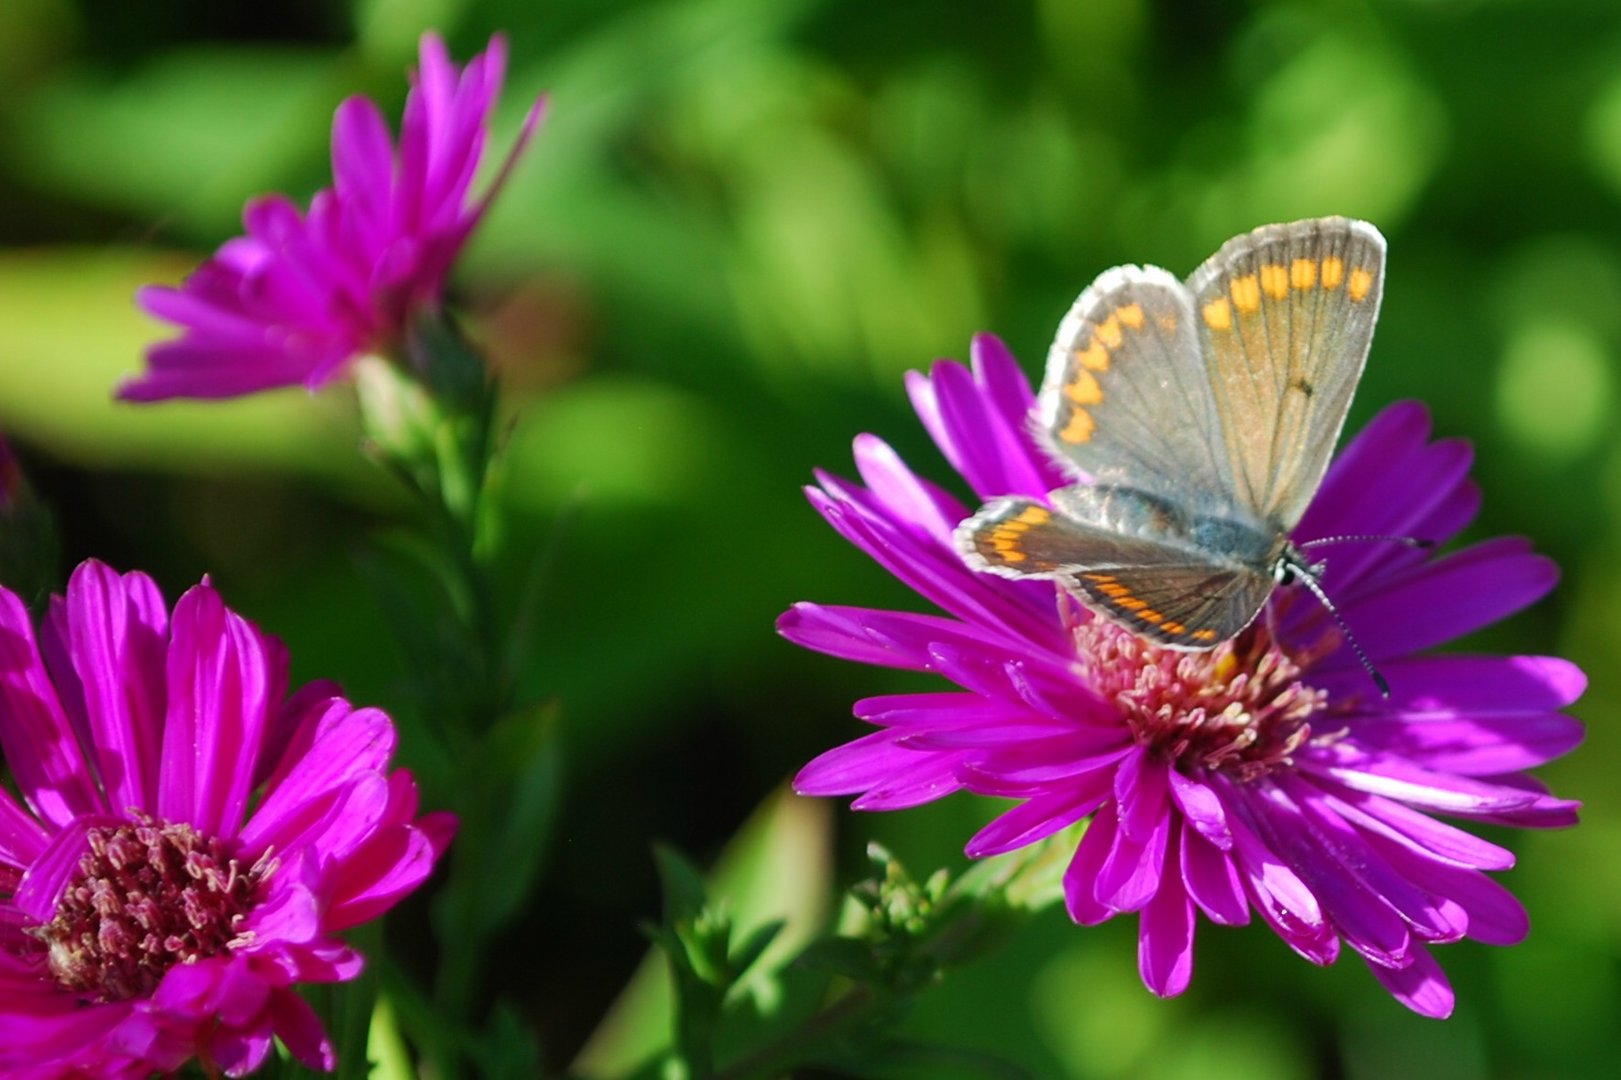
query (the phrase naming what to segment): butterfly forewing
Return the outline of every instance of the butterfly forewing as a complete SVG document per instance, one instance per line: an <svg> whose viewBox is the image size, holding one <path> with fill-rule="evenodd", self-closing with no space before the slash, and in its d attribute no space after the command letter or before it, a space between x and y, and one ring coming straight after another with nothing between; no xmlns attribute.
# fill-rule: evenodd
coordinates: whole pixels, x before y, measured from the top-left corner
<svg viewBox="0 0 1621 1080"><path fill-rule="evenodd" d="M1326 469L1367 355L1382 294L1385 242L1373 226L1341 217L1267 226L1231 240L1188 279L1198 317L1198 334L1237 501L1284 531L1301 517Z"/></svg>
<svg viewBox="0 0 1621 1080"><path fill-rule="evenodd" d="M1041 435L1054 454L1098 481L1129 479L1136 487L1184 502L1209 500L1232 490L1230 463L1221 443L1222 431L1199 349L1197 318L1189 290L1168 272L1152 267L1124 266L1106 272L1080 296L1062 322L1052 346L1040 402Z"/></svg>

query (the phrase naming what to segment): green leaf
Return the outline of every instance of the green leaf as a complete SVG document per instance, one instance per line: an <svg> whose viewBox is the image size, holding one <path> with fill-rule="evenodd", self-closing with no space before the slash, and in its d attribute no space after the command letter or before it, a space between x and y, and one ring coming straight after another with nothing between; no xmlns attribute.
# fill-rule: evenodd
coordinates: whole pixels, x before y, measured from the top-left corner
<svg viewBox="0 0 1621 1080"><path fill-rule="evenodd" d="M664 920L666 926L692 921L700 915L706 905L706 894L701 872L677 850L667 845L659 844L653 848L662 888Z"/></svg>
<svg viewBox="0 0 1621 1080"><path fill-rule="evenodd" d="M351 1072L347 1061L340 1060L340 1080L346 1080L350 1077L367 1077L371 1080L416 1080L417 1075L394 1009L387 997L377 997L370 1022L365 1055L357 1072Z"/></svg>
<svg viewBox="0 0 1621 1080"><path fill-rule="evenodd" d="M499 1002L496 1007L484 1032L473 1049L473 1056L479 1067L479 1075L490 1080L530 1080L542 1074L540 1049L535 1037L514 1008L506 1002Z"/></svg>
<svg viewBox="0 0 1621 1080"><path fill-rule="evenodd" d="M469 959L447 958L446 965L469 964L486 943L518 915L533 890L546 854L559 802L563 770L556 706L549 704L512 713L491 727L461 765L457 788L462 816L461 831L454 846L451 876L434 914L441 940L462 942L455 954Z"/></svg>
<svg viewBox="0 0 1621 1080"><path fill-rule="evenodd" d="M731 999L745 997L756 1007L778 1017L813 1004L827 978L823 972L783 971L782 966L824 926L831 883L831 828L827 804L798 797L784 788L772 795L740 829L721 856L707 886L698 885L705 895L725 898L734 926L751 928L781 920L784 926L732 988ZM646 1065L672 1044L674 1001L668 968L656 950L645 958L572 1065L571 1074L583 1077L622 1077ZM733 955L740 956L752 948L753 933ZM682 889L694 887L689 877Z"/></svg>
<svg viewBox="0 0 1621 1080"><path fill-rule="evenodd" d="M815 970L825 970L845 977L855 982L878 983L884 978L883 967L877 962L870 944L856 938L837 936L817 940L800 953L795 962L801 966Z"/></svg>

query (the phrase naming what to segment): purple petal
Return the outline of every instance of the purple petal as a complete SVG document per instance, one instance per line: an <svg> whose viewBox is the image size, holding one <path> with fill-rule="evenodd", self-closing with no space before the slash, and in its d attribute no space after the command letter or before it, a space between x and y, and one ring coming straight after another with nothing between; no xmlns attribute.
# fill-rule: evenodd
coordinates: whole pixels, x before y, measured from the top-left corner
<svg viewBox="0 0 1621 1080"><path fill-rule="evenodd" d="M1233 855L1242 874L1253 907L1293 951L1315 964L1326 966L1338 957L1338 939L1324 916L1316 897L1303 881L1241 821L1230 814L1228 820L1234 839Z"/></svg>
<svg viewBox="0 0 1621 1080"><path fill-rule="evenodd" d="M1058 791L1033 797L1005 812L983 827L966 845L965 852L971 859L1001 854L1032 844L1075 823L1097 809L1111 791L1106 774L1098 774L1083 779Z"/></svg>
<svg viewBox="0 0 1621 1080"><path fill-rule="evenodd" d="M996 636L944 617L799 602L779 617L776 630L791 642L833 656L862 663L913 670L927 670L931 661L929 646L937 641L966 639L1002 652Z"/></svg>
<svg viewBox="0 0 1621 1080"><path fill-rule="evenodd" d="M110 807L120 812L155 806L161 725L165 707L164 660L167 647L167 611L156 585L145 574L133 573L123 577L100 562L88 560L76 569L68 585L64 619L68 635L64 645L71 672L82 697L86 726Z"/></svg>
<svg viewBox="0 0 1621 1080"><path fill-rule="evenodd" d="M858 470L871 495L885 507L891 520L911 523L943 545L951 545L954 528L966 515L966 509L956 500L937 487L916 476L887 444L873 435L859 435L854 442L854 456Z"/></svg>
<svg viewBox="0 0 1621 1080"><path fill-rule="evenodd" d="M1098 900L1096 896L1096 884L1104 863L1114 846L1118 833L1118 815L1109 807L1105 812L1094 815L1065 871L1062 883L1067 912L1072 920L1081 926L1097 925L1117 914L1116 910Z"/></svg>
<svg viewBox="0 0 1621 1080"><path fill-rule="evenodd" d="M1411 955L1411 963L1400 969L1392 969L1369 963L1369 967L1375 977L1399 1002L1420 1015L1435 1019L1445 1019L1451 1015L1454 1005L1454 994L1440 966L1425 949L1414 949Z"/></svg>
<svg viewBox="0 0 1621 1080"><path fill-rule="evenodd" d="M1516 861L1513 852L1447 824L1438 821L1399 802L1339 786L1327 786L1317 782L1336 812L1365 831L1372 832L1412 849L1418 855L1461 867L1498 870L1511 868Z"/></svg>
<svg viewBox="0 0 1621 1080"><path fill-rule="evenodd" d="M827 492L809 488L806 496L835 530L862 550L903 583L946 612L978 626L1000 628L1019 639L1055 652L1066 646L1052 613L1053 586L1043 582L1019 582L971 571L953 547L911 531L862 508L851 493L830 477L822 478ZM1039 594L1048 598L1045 607L1038 607L1034 599Z"/></svg>
<svg viewBox="0 0 1621 1080"><path fill-rule="evenodd" d="M875 811L908 808L936 800L960 790L963 786L956 774L960 756L951 754L920 754L911 765L884 778L851 803L852 809Z"/></svg>
<svg viewBox="0 0 1621 1080"><path fill-rule="evenodd" d="M69 721L60 704L36 646L30 616L20 600L10 592L0 588L0 750L29 806L46 822L61 827L80 815L103 812L108 809L93 781Z"/></svg>
<svg viewBox="0 0 1621 1080"><path fill-rule="evenodd" d="M973 755L965 763L970 787L978 792L982 781L994 782L1003 790L1009 785L1027 785L1038 790L1098 772L1112 772L1111 767L1134 752L1129 734L1106 733L1101 736L1068 734L1060 736L1028 739L1000 748Z"/></svg>
<svg viewBox="0 0 1621 1080"><path fill-rule="evenodd" d="M1225 811L1218 796L1210 787L1184 775L1173 767L1169 771L1170 791L1178 809L1196 830L1224 853L1231 848L1231 834L1227 827Z"/></svg>
<svg viewBox="0 0 1621 1080"><path fill-rule="evenodd" d="M1180 852L1182 881L1190 897L1213 921L1223 925L1246 925L1250 920L1250 909L1244 892L1243 881L1231 857L1200 834L1184 828L1181 832Z"/></svg>
<svg viewBox="0 0 1621 1080"><path fill-rule="evenodd" d="M49 842L50 835L33 816L20 806L9 792L0 788L0 861L19 868L26 868L38 858Z"/></svg>
<svg viewBox="0 0 1621 1080"><path fill-rule="evenodd" d="M1384 661L1380 667L1391 683L1392 697L1379 705L1381 712L1398 713L1418 719L1437 717L1514 715L1558 710L1575 702L1586 689L1586 677L1577 666L1560 658L1541 656L1444 655L1399 657ZM1366 675L1358 666L1334 672L1312 671L1312 682L1336 698L1352 696L1366 688Z"/></svg>
<svg viewBox="0 0 1621 1080"><path fill-rule="evenodd" d="M1114 791L1120 810L1120 822L1123 835L1139 842L1146 841L1154 831L1163 827L1170 813L1168 767L1164 760L1153 757L1144 749L1123 759L1114 776Z"/></svg>
<svg viewBox="0 0 1621 1080"><path fill-rule="evenodd" d="M115 819L100 815L93 818L88 816L75 820L55 832L48 844L28 868L11 902L37 924L48 924L52 920L57 903L77 869L84 854L89 850L88 831L93 826L119 823Z"/></svg>
<svg viewBox="0 0 1621 1080"><path fill-rule="evenodd" d="M1309 888L1338 932L1358 953L1378 964L1397 967L1405 964L1413 943L1406 923L1364 875L1371 867L1356 865L1356 855L1348 843L1349 830L1327 831L1327 819L1297 805L1278 782L1271 779L1255 783L1253 797L1239 805L1247 825L1292 869Z"/></svg>
<svg viewBox="0 0 1621 1080"><path fill-rule="evenodd" d="M1167 874L1140 916L1138 959L1141 978L1150 991L1162 998L1176 996L1186 990L1192 975L1195 925L1195 909L1177 874ZM1167 858L1178 858L1174 845Z"/></svg>
<svg viewBox="0 0 1621 1080"><path fill-rule="evenodd" d="M1032 716L1026 707L988 699L977 694L962 692L931 692L927 693L878 696L857 701L852 711L858 718L882 727L905 729L910 732L985 728L1030 721ZM1043 732L1074 730L1070 724L1050 719L1043 726Z"/></svg>
<svg viewBox="0 0 1621 1080"><path fill-rule="evenodd" d="M955 449L953 464L981 499L1018 494L1044 496L1043 479L1035 468L1024 431L1025 416L1012 425L1000 415L994 402L988 401L968 370L954 362L938 362L931 371L931 380L944 432Z"/></svg>
<svg viewBox="0 0 1621 1080"><path fill-rule="evenodd" d="M1354 727L1356 741L1378 751L1403 757L1434 771L1469 776L1490 776L1527 769L1561 756L1580 743L1585 733L1582 723L1559 712L1445 720L1416 718L1410 714L1357 720Z"/></svg>
<svg viewBox="0 0 1621 1080"><path fill-rule="evenodd" d="M1544 596L1554 585L1559 574L1551 560L1531 554L1528 543L1517 538L1500 538L1428 562L1404 575L1388 578L1371 591L1335 597L1349 626L1356 628L1366 650L1376 661L1422 650L1477 630L1516 612ZM1347 666L1356 662L1342 652L1339 662Z"/></svg>
<svg viewBox="0 0 1621 1080"><path fill-rule="evenodd" d="M360 776L376 776L392 755L395 743L394 727L387 716L377 709L352 709L345 700L331 699L324 711L309 716L305 727L293 737L286 773L271 777L264 799L241 831L242 851L253 855L264 850L287 851L296 848L307 837L324 828L322 823L334 810L333 798Z"/></svg>
<svg viewBox="0 0 1621 1080"><path fill-rule="evenodd" d="M1139 910L1151 899L1161 882L1170 830L1170 815L1163 814L1151 823L1146 834L1137 839L1128 836L1123 826L1116 832L1113 844L1102 862L1093 887L1098 902L1118 912ZM1120 813L1119 808L1106 806L1098 812L1103 818Z"/></svg>
<svg viewBox="0 0 1621 1080"><path fill-rule="evenodd" d="M188 591L175 606L167 670L169 693L158 797L159 815L169 820L189 822L206 834L233 835L241 823L263 734L285 688L285 656L245 621L227 609L207 581Z"/></svg>
<svg viewBox="0 0 1621 1080"><path fill-rule="evenodd" d="M1411 402L1395 404L1380 414L1337 457L1313 503L1294 534L1299 541L1346 534L1409 536L1442 544L1472 517L1478 501L1467 475L1473 454L1467 442L1453 439L1429 443L1429 418L1421 404ZM1371 573L1381 574L1423 561L1423 552L1387 544L1366 542L1325 547L1328 569L1324 579L1332 596L1347 583L1361 581Z"/></svg>
<svg viewBox="0 0 1621 1080"><path fill-rule="evenodd" d="M277 988L272 994L269 1005L270 1020L274 1032L294 1058L309 1068L332 1072L338 1067L335 1048L316 1013L297 993L285 988Z"/></svg>
<svg viewBox="0 0 1621 1080"><path fill-rule="evenodd" d="M1323 848L1341 867L1344 873L1356 879L1372 894L1393 910L1428 942L1453 941L1463 936L1466 926L1462 911L1420 888L1383 857L1379 848L1349 822L1335 813L1334 801L1305 781L1296 777L1280 776L1277 783L1321 838Z"/></svg>
<svg viewBox="0 0 1621 1080"><path fill-rule="evenodd" d="M802 768L793 780L794 791L807 796L838 796L862 792L916 763L919 752L896 746L900 736L891 730L869 734L820 754Z"/></svg>
<svg viewBox="0 0 1621 1080"><path fill-rule="evenodd" d="M1303 771L1324 776L1352 789L1397 800L1416 808L1455 815L1474 816L1515 811L1535 806L1541 800L1535 792L1429 770L1397 757L1367 752L1349 753L1343 743L1301 757L1300 764Z"/></svg>
<svg viewBox="0 0 1621 1080"><path fill-rule="evenodd" d="M334 881L332 903L327 920L329 930L341 931L379 917L425 881L434 868L438 856L430 839L420 831L406 826L393 826L368 837L367 843L342 864Z"/></svg>

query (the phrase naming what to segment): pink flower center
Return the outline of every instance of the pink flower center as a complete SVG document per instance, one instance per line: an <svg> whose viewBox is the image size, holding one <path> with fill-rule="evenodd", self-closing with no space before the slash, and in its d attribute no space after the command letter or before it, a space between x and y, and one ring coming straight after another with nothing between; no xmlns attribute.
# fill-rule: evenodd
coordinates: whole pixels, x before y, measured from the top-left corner
<svg viewBox="0 0 1621 1080"><path fill-rule="evenodd" d="M119 1001L151 994L170 967L225 953L238 938L240 925L255 901L259 885L275 865L268 854L246 870L228 854L223 840L205 837L187 824L170 824L143 815L132 823L88 829L89 848L57 905L54 920L29 932L46 944L48 967L60 987L98 1001Z"/></svg>
<svg viewBox="0 0 1621 1080"><path fill-rule="evenodd" d="M1139 743L1191 770L1219 770L1245 781L1293 764L1292 754L1312 736L1308 720L1326 706L1327 693L1302 682L1303 667L1311 658L1286 653L1259 622L1213 649L1201 652L1178 651L1158 646L1097 617L1075 623L1074 635L1086 679L1104 698L1118 705Z"/></svg>

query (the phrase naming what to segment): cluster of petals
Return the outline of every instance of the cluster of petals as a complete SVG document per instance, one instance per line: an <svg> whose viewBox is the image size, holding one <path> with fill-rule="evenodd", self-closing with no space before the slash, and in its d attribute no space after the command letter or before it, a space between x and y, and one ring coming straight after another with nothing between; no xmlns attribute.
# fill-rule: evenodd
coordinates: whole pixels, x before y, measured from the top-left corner
<svg viewBox="0 0 1621 1080"><path fill-rule="evenodd" d="M406 105L397 148L379 107L365 97L351 97L337 109L332 132L333 186L316 193L306 214L284 195L269 195L250 202L244 212L245 235L229 240L179 287L152 286L139 291L138 302L153 316L181 327L181 335L149 349L146 372L119 388L126 400L233 397L269 388L301 384L313 390L342 373L350 359L371 352L391 352L415 316L437 308L449 269L541 119L543 101L536 101L508 158L481 197L472 192L506 67L505 39L498 37L459 72L439 36L429 33L421 40L420 61Z"/></svg>
<svg viewBox="0 0 1621 1080"><path fill-rule="evenodd" d="M1425 1016L1448 1016L1455 998L1431 947L1463 938L1508 945L1528 933L1528 915L1489 873L1511 867L1512 852L1440 818L1534 828L1574 824L1578 804L1556 798L1526 772L1576 746L1583 728L1563 711L1585 688L1576 666L1550 656L1433 655L1426 650L1506 617L1545 595L1557 570L1519 538L1493 539L1444 554L1387 543L1330 547L1322 583L1393 690L1383 699L1323 607L1296 586L1280 587L1257 625L1212 653L1174 653L1143 642L1092 616L1053 583L972 572L953 547L952 530L974 508L912 472L882 440L863 434L854 442L859 484L821 473L808 498L838 532L944 613L926 614L800 603L781 616L778 629L793 642L848 660L942 675L955 689L870 698L855 704L855 715L878 729L812 760L795 779L801 794L856 795L855 808L892 811L965 790L1017 801L966 843L970 857L1009 853L1091 818L1062 881L1070 918L1088 926L1127 912L1139 916L1139 971L1149 990L1168 997L1189 985L1198 913L1219 925L1244 925L1256 914L1298 955L1328 965L1348 946L1397 1000ZM1339 454L1294 535L1296 542L1355 533L1452 539L1479 510L1467 443L1430 439L1428 413L1414 402L1386 408ZM1000 341L979 337L969 367L945 360L907 382L913 405L936 445L981 501L1010 494L1038 499L1071 482L1030 435L1031 387Z"/></svg>
<svg viewBox="0 0 1621 1080"><path fill-rule="evenodd" d="M0 791L0 1075L37 1078L166 1074L195 1059L209 1075L243 1075L261 1065L276 1038L311 1068L334 1068L333 1045L296 986L353 979L364 960L338 935L383 913L424 880L450 841L455 822L445 814L417 815L417 791L409 773L389 770L396 732L385 713L351 706L330 683L313 683L288 695L288 658L282 645L228 609L207 581L187 591L170 612L152 579L90 561L79 566L36 630L18 597L0 589L0 744L21 798Z"/></svg>

